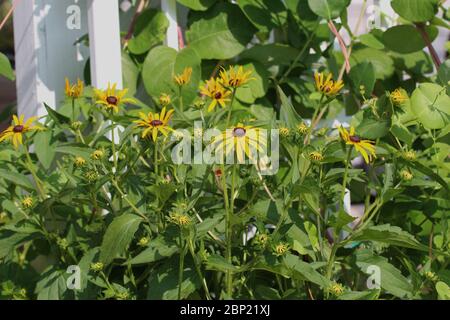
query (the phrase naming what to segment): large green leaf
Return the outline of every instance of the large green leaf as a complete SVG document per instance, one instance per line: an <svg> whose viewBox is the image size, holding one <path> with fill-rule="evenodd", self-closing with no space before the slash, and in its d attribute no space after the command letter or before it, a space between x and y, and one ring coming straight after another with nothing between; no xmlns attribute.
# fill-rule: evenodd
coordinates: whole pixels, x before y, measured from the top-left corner
<svg viewBox="0 0 450 320"><path fill-rule="evenodd" d="M6 256L15 248L21 244L34 238L34 234L26 233L17 233L7 230L1 230L0 233L0 260L4 258Z"/></svg>
<svg viewBox="0 0 450 320"><path fill-rule="evenodd" d="M424 22L433 19L437 10L438 0L393 0L391 4L392 8L403 18L410 21L415 22Z"/></svg>
<svg viewBox="0 0 450 320"><path fill-rule="evenodd" d="M428 247L420 243L410 234L400 228L396 226L392 226L388 224L383 224L385 225L374 226L366 228L363 230L358 232L351 236L351 241L375 241L389 244L397 246L409 248L418 250L427 251Z"/></svg>
<svg viewBox="0 0 450 320"><path fill-rule="evenodd" d="M413 112L424 126L429 129L439 129L443 128L450 123L450 98L447 94L446 89L436 84L430 83L422 83L413 93L411 99L411 107Z"/></svg>
<svg viewBox="0 0 450 320"><path fill-rule="evenodd" d="M37 300L63 300L67 297L68 293L66 280L69 275L63 270L55 270L52 268L40 276L42 277L36 285L35 291L37 294Z"/></svg>
<svg viewBox="0 0 450 320"><path fill-rule="evenodd" d="M139 69L138 67L127 53L123 52L122 55L122 68L124 87L129 89L129 93L130 95L134 95L136 93L137 89L137 84L139 76Z"/></svg>
<svg viewBox="0 0 450 320"><path fill-rule="evenodd" d="M204 11L206 10L218 0L177 0L179 3L193 10Z"/></svg>
<svg viewBox="0 0 450 320"><path fill-rule="evenodd" d="M4 179L12 183L22 187L26 189L34 189L34 187L30 180L24 175L17 172L12 172L9 170L4 169L0 168L0 176Z"/></svg>
<svg viewBox="0 0 450 320"><path fill-rule="evenodd" d="M261 31L268 32L276 27L281 27L285 23L287 14L283 1L279 0L239 0L237 3L248 18L253 24L256 27Z"/></svg>
<svg viewBox="0 0 450 320"><path fill-rule="evenodd" d="M200 58L194 50L188 47L178 52L174 49L166 46L159 46L152 49L146 57L143 67L142 75L144 84L147 92L156 99L163 93L172 94L178 94L178 88L173 81L173 75L182 73L185 67L190 67L193 69L190 83L184 86L182 91L183 97L183 103L188 104L192 102L197 95L198 87L201 77Z"/></svg>
<svg viewBox="0 0 450 320"><path fill-rule="evenodd" d="M357 255L357 260L356 264L360 267L363 272L370 274L368 271L370 267L377 266L380 270L380 274L381 278L380 284L381 288L387 291L391 294L397 297L402 298L411 298L412 294L413 287L405 276L403 276L399 270L389 263L387 259L382 257L376 256L371 256L370 253L363 252L358 254Z"/></svg>
<svg viewBox="0 0 450 320"><path fill-rule="evenodd" d="M56 149L57 143L56 141L52 140L52 130L44 130L46 131L41 131L37 133L34 139L35 147L35 152L40 162L45 169L49 169L52 162L56 153Z"/></svg>
<svg viewBox="0 0 450 320"><path fill-rule="evenodd" d="M312 11L319 16L326 19L331 20L339 17L346 7L350 4L350 0L308 0L309 5Z"/></svg>
<svg viewBox="0 0 450 320"><path fill-rule="evenodd" d="M148 9L141 14L137 20L135 27L134 36L128 43L128 48L132 54L142 54L146 52L156 45L162 43L165 38L167 29L169 25L169 21L163 12L153 9Z"/></svg>
<svg viewBox="0 0 450 320"><path fill-rule="evenodd" d="M286 265L293 273L293 278L298 278L309 281L318 285L323 288L327 288L329 284L329 281L312 267L311 264L304 262L297 256L291 255L293 254L289 254L285 257L284 261Z"/></svg>
<svg viewBox="0 0 450 320"><path fill-rule="evenodd" d="M390 77L394 72L394 61L383 51L371 48L365 47L367 48L359 48L355 49L351 56L350 61L351 65L355 65L359 63L370 61L374 68L375 74L376 79L385 79Z"/></svg>
<svg viewBox="0 0 450 320"><path fill-rule="evenodd" d="M155 262L171 256L179 250L177 246L169 244L162 238L157 238L152 240L146 249L138 254L138 255L131 260L130 264L145 264Z"/></svg>
<svg viewBox="0 0 450 320"><path fill-rule="evenodd" d="M12 68L8 58L2 53L0 51L0 76L3 76L10 80L14 80L15 77L14 72Z"/></svg>
<svg viewBox="0 0 450 320"><path fill-rule="evenodd" d="M258 44L244 51L239 55L242 60L246 59L255 60L267 66L278 65L290 65L292 62L298 55L300 51L293 47L286 45L278 43L273 43L269 44Z"/></svg>
<svg viewBox="0 0 450 320"><path fill-rule="evenodd" d="M374 67L370 61L364 61L352 67L349 76L353 84L353 88L356 90L360 90L360 86L364 86L365 90L367 96L370 96L374 88L376 80L375 77L375 71Z"/></svg>
<svg viewBox="0 0 450 320"><path fill-rule="evenodd" d="M404 54L416 52L421 50L425 48L426 44L421 35L415 27L411 25L398 25L400 26L395 26L385 31L382 38L384 45L389 49L396 52ZM438 29L435 27L427 27L426 29L432 42L436 38L438 34Z"/></svg>
<svg viewBox="0 0 450 320"><path fill-rule="evenodd" d="M192 23L186 33L186 37L190 47L196 50L202 59L229 59L235 56L244 50L246 46L253 36L256 30L237 6L226 3L219 3L205 13L200 13L196 12L192 13Z"/></svg>
<svg viewBox="0 0 450 320"><path fill-rule="evenodd" d="M136 215L132 214L126 214L116 217L108 227L103 238L103 240L100 251L100 259L104 264L108 264L114 260L119 254L123 253L132 240L136 231L139 227L140 223L142 222L142 218Z"/></svg>

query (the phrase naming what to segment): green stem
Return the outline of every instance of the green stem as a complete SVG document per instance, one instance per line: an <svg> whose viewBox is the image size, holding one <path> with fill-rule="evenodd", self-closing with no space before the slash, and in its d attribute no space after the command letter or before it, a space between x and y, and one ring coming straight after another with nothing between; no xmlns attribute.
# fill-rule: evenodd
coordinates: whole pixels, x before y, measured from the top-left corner
<svg viewBox="0 0 450 320"><path fill-rule="evenodd" d="M159 171L158 164L158 142L156 141L154 145L155 146L154 151L154 171L157 176Z"/></svg>
<svg viewBox="0 0 450 320"><path fill-rule="evenodd" d="M184 112L184 106L182 96L182 86L179 86L179 108L181 112Z"/></svg>
<svg viewBox="0 0 450 320"><path fill-rule="evenodd" d="M28 148L25 144L24 146L25 152L28 164L28 166L27 166L32 175L39 193L42 200L45 200L47 197L40 180L37 175L34 169L32 161L29 153Z"/></svg>
<svg viewBox="0 0 450 320"><path fill-rule="evenodd" d="M193 247L192 240L190 239L188 243L189 243L189 249L193 259L195 268L200 280L201 280L203 288L204 289L207 300L211 300L210 292L205 279L201 271L199 264L197 260L198 260Z"/></svg>
<svg viewBox="0 0 450 320"><path fill-rule="evenodd" d="M178 288L178 300L181 300L182 285L184 272L184 261L186 250L186 246L183 239L181 227L180 230L180 238L179 236L180 244L180 252L179 269Z"/></svg>
<svg viewBox="0 0 450 320"><path fill-rule="evenodd" d="M335 242L332 247L332 248L328 262L327 267L327 271L326 275L327 279L331 282L332 278L333 270L334 263L337 249L338 249L338 246ZM326 296L328 299L329 294L328 290L327 289Z"/></svg>
<svg viewBox="0 0 450 320"><path fill-rule="evenodd" d="M341 209L344 201L346 187L347 183L348 175L348 170L351 156L352 150L353 147L351 146L348 151L347 154L347 156L345 164L345 168L342 186L342 191L340 205Z"/></svg>
<svg viewBox="0 0 450 320"><path fill-rule="evenodd" d="M148 218L132 203L128 198L126 194L122 191L117 182L115 179L112 179L111 182L121 196L134 211L145 220L148 221Z"/></svg>
<svg viewBox="0 0 450 320"><path fill-rule="evenodd" d="M72 98L72 122L75 122L76 118L75 117L75 100L76 99Z"/></svg>
<svg viewBox="0 0 450 320"><path fill-rule="evenodd" d="M226 129L227 129L229 125L231 120L232 110L233 105L235 98L236 89L233 89L232 94L232 96L228 112L226 125Z"/></svg>
<svg viewBox="0 0 450 320"><path fill-rule="evenodd" d="M115 143L115 124L113 121L112 125L112 129L111 133L112 135L111 142L112 146L113 160L114 168L113 173L116 174L117 172L118 167L117 162L116 148Z"/></svg>
<svg viewBox="0 0 450 320"><path fill-rule="evenodd" d="M222 189L224 200L225 211L226 215L225 219L226 227L225 234L226 232L226 258L229 263L231 263L231 240L229 234L230 234L229 230L230 228L231 216L229 208L229 202L227 186L226 180L225 165L223 164L221 165L222 175ZM230 297L231 295L231 290L228 285L232 281L231 276L231 272L227 270L226 275L227 293Z"/></svg>

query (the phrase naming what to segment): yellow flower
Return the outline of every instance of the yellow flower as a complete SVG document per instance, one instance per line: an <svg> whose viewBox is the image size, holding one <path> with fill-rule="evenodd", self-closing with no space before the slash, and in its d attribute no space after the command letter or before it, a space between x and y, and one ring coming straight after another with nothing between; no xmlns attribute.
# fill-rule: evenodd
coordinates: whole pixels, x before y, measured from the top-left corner
<svg viewBox="0 0 450 320"><path fill-rule="evenodd" d="M263 147L266 147L266 142L261 139L259 129L249 126L244 126L241 122L238 125L231 129L227 130L217 137L216 137L214 141L216 152L224 151L226 156L234 152L235 152L239 163L244 163L244 153L251 159L253 159L257 152L263 152Z"/></svg>
<svg viewBox="0 0 450 320"><path fill-rule="evenodd" d="M149 243L150 239L147 237L143 237L139 240L138 245L142 247L148 246L146 245Z"/></svg>
<svg viewBox="0 0 450 320"><path fill-rule="evenodd" d="M344 288L341 283L333 283L329 289L329 291L335 296L339 296L343 294L345 289Z"/></svg>
<svg viewBox="0 0 450 320"><path fill-rule="evenodd" d="M136 103L135 99L129 98L124 98L128 91L128 89L116 90L116 84L111 85L109 82L107 90L94 89L95 95L96 95L96 99L95 103L103 106L107 111L118 112L119 108L122 104L131 103Z"/></svg>
<svg viewBox="0 0 450 320"><path fill-rule="evenodd" d="M365 140L355 134L354 126L350 128L350 133L344 127L340 126L338 130L342 139L346 142L347 145L353 145L358 152L362 155L366 163L369 163L373 157L376 157L375 150L373 143L373 141L369 140Z"/></svg>
<svg viewBox="0 0 450 320"><path fill-rule="evenodd" d="M169 105L171 103L171 99L170 95L169 95L165 93L164 93L160 95L159 100L160 105L164 107Z"/></svg>
<svg viewBox="0 0 450 320"><path fill-rule="evenodd" d="M303 122L302 122L297 125L297 131L301 134L303 135L309 132L310 128Z"/></svg>
<svg viewBox="0 0 450 320"><path fill-rule="evenodd" d="M416 160L416 152L413 150L409 150L407 151L406 151L402 154L403 158L407 160L412 161Z"/></svg>
<svg viewBox="0 0 450 320"><path fill-rule="evenodd" d="M33 205L33 198L28 196L23 199L21 203L23 208L27 209L32 207Z"/></svg>
<svg viewBox="0 0 450 320"><path fill-rule="evenodd" d="M103 150L99 149L95 150L91 155L91 159L94 160L101 160L104 156L105 155Z"/></svg>
<svg viewBox="0 0 450 320"><path fill-rule="evenodd" d="M402 104L408 100L408 97L403 89L399 88L390 93L390 98L394 105L399 106L404 105Z"/></svg>
<svg viewBox="0 0 450 320"><path fill-rule="evenodd" d="M426 271L424 274L425 278L429 280L430 281L435 282L439 280L439 278L434 272L430 271Z"/></svg>
<svg viewBox="0 0 450 320"><path fill-rule="evenodd" d="M283 255L289 250L289 246L287 244L283 243L279 243L279 244L275 246L275 253L278 255Z"/></svg>
<svg viewBox="0 0 450 320"><path fill-rule="evenodd" d="M86 163L86 160L82 157L76 157L74 161L75 166L79 168L79 167L83 167Z"/></svg>
<svg viewBox="0 0 450 320"><path fill-rule="evenodd" d="M224 109L227 101L231 101L228 97L231 93L231 91L227 90L222 86L220 82L213 78L206 81L205 85L200 88L200 93L213 99L208 107L208 112L212 112L218 103Z"/></svg>
<svg viewBox="0 0 450 320"><path fill-rule="evenodd" d="M225 68L222 68L220 72L220 79L219 81L226 87L238 88L254 78L250 78L252 71L250 71L244 72L243 66L239 66L237 71L236 72L235 67L231 66L230 66L228 71L225 70Z"/></svg>
<svg viewBox="0 0 450 320"><path fill-rule="evenodd" d="M166 108L164 106L160 114L150 112L146 115L140 111L139 115L141 119L134 121L138 127L145 128L142 132L141 138L144 138L151 134L153 141L156 142L158 132L160 132L167 137L168 131L172 131L174 130L170 127L168 125L174 111L173 109L166 112Z"/></svg>
<svg viewBox="0 0 450 320"><path fill-rule="evenodd" d="M15 148L18 149L19 145L23 145L23 139L22 135L27 132L32 131L38 130L42 130L42 128L38 126L33 126L32 124L38 117L33 117L29 118L25 123L24 120L24 115L21 115L19 119L16 115L13 115L13 122L10 127L9 127L4 131L0 134L0 142L7 140L11 140Z"/></svg>
<svg viewBox="0 0 450 320"><path fill-rule="evenodd" d="M400 177L405 181L409 181L413 179L413 174L411 173L407 170L402 170L400 173Z"/></svg>
<svg viewBox="0 0 450 320"><path fill-rule="evenodd" d="M315 82L317 90L327 96L334 96L338 94L344 86L344 84L342 80L336 81L332 80L333 76L330 72L326 78L325 77L324 73L317 73L316 71L315 76Z"/></svg>
<svg viewBox="0 0 450 320"><path fill-rule="evenodd" d="M80 97L83 93L84 84L83 83L80 79L78 79L76 84L72 84L70 83L68 78L65 78L65 95L69 98L76 99Z"/></svg>
<svg viewBox="0 0 450 320"><path fill-rule="evenodd" d="M104 266L104 264L100 262L95 262L97 263L91 263L90 268L92 270L95 272L99 272L103 270Z"/></svg>
<svg viewBox="0 0 450 320"><path fill-rule="evenodd" d="M172 213L169 218L171 222L180 226L180 227L184 227L189 225L191 222L191 218L187 215L186 214Z"/></svg>
<svg viewBox="0 0 450 320"><path fill-rule="evenodd" d="M280 127L282 128L279 128L279 132L281 136L285 138L289 136L290 135L290 131L289 128L284 127Z"/></svg>
<svg viewBox="0 0 450 320"><path fill-rule="evenodd" d="M309 154L309 156L310 160L316 162L321 162L323 160L323 156L320 152L314 151Z"/></svg>
<svg viewBox="0 0 450 320"><path fill-rule="evenodd" d="M190 81L192 73L192 68L190 67L186 67L181 74L175 75L173 77L174 81L177 85L182 86L188 84Z"/></svg>

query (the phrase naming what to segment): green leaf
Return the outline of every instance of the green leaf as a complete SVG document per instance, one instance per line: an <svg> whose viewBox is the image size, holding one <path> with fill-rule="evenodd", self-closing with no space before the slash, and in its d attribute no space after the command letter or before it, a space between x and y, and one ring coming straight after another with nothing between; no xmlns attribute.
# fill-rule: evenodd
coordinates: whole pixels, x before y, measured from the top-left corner
<svg viewBox="0 0 450 320"><path fill-rule="evenodd" d="M338 297L338 300L374 300L378 299L380 291L376 290L371 290L373 291L366 290L368 291L352 291L343 293L342 295Z"/></svg>
<svg viewBox="0 0 450 320"><path fill-rule="evenodd" d="M55 156L56 152L56 148L57 144L56 141L52 141L52 131L48 130L43 131L39 131L36 135L34 139L35 147L35 152L40 162L45 169L48 170Z"/></svg>
<svg viewBox="0 0 450 320"><path fill-rule="evenodd" d="M349 238L352 241L375 241L389 244L397 246L409 248L423 251L427 251L428 247L420 243L410 234L400 228L396 226L392 226L388 224L382 225L369 227L361 231L357 232Z"/></svg>
<svg viewBox="0 0 450 320"><path fill-rule="evenodd" d="M0 233L0 260L7 256L14 249L21 244L34 238L35 234L25 233L20 233L12 232L8 230L1 230Z"/></svg>
<svg viewBox="0 0 450 320"><path fill-rule="evenodd" d="M182 91L183 99L183 103L188 104L192 102L197 95L198 87L201 77L200 58L194 50L188 47L183 49L178 52L174 49L166 46L159 46L152 49L147 56L144 63L142 72L143 80L147 93L157 100L162 93L178 95L178 88L173 81L173 75L182 73L185 67L190 67L193 69L191 79L189 83L183 87Z"/></svg>
<svg viewBox="0 0 450 320"><path fill-rule="evenodd" d="M421 35L415 27L411 25L398 25L390 28L383 33L382 40L386 47L391 50L399 53L406 54L415 52L420 51L426 47L426 44ZM426 30L432 42L437 36L438 34L438 29L435 27L427 27Z"/></svg>
<svg viewBox="0 0 450 320"><path fill-rule="evenodd" d="M4 179L14 184L22 187L26 189L30 189L33 190L34 188L33 184L30 181L26 176L17 172L12 172L9 170L4 169L0 168L0 176Z"/></svg>
<svg viewBox="0 0 450 320"><path fill-rule="evenodd" d="M68 154L72 155L76 157L79 156L88 159L94 150L85 146L81 144L73 143L66 143L68 144L63 144L59 145L54 149L58 153Z"/></svg>
<svg viewBox="0 0 450 320"><path fill-rule="evenodd" d="M112 262L118 255L123 253L132 240L136 231L138 230L139 226L142 221L142 218L136 215L132 214L125 214L118 217L116 217L108 227L104 235L103 240L100 251L100 260L106 265Z"/></svg>
<svg viewBox="0 0 450 320"><path fill-rule="evenodd" d="M334 19L339 17L346 7L350 4L350 0L308 0L309 7L314 13L323 18L330 20Z"/></svg>
<svg viewBox="0 0 450 320"><path fill-rule="evenodd" d="M223 272L227 272L229 271L233 273L239 272L240 270L238 267L228 263L226 259L219 255L213 254L208 257L208 258L206 262L206 269L209 270L215 270Z"/></svg>
<svg viewBox="0 0 450 320"><path fill-rule="evenodd" d="M149 9L141 13L136 22L134 36L128 43L128 48L131 53L138 55L146 52L156 45L162 43L166 36L166 32L169 25L169 22L164 13L159 10Z"/></svg>
<svg viewBox="0 0 450 320"><path fill-rule="evenodd" d="M204 11L206 10L214 4L217 0L177 0L177 2L193 10Z"/></svg>
<svg viewBox="0 0 450 320"><path fill-rule="evenodd" d="M292 104L281 88L281 87L277 86L277 89L280 97L281 103L280 118L287 126L291 128L295 128L302 120L302 119L298 114L294 108Z"/></svg>
<svg viewBox="0 0 450 320"><path fill-rule="evenodd" d="M63 300L68 296L67 285L66 280L69 275L63 270L56 270L52 267L42 275L40 281L36 285L35 291L37 294L37 300Z"/></svg>
<svg viewBox="0 0 450 320"><path fill-rule="evenodd" d="M378 119L372 116L364 116L362 120L356 130L359 134L361 136L367 139L375 139L383 137L388 133L390 129L391 123L390 119Z"/></svg>
<svg viewBox="0 0 450 320"><path fill-rule="evenodd" d="M364 62L358 64L352 67L349 76L353 84L353 88L359 92L360 86L364 86L365 90L367 96L370 96L374 88L376 80L375 77L375 71L374 67L371 62L364 61Z"/></svg>
<svg viewBox="0 0 450 320"><path fill-rule="evenodd" d="M63 115L59 113L55 110L53 109L45 103L44 104L44 105L48 115L57 125L61 126L65 124L68 124L68 126L71 122L70 118Z"/></svg>
<svg viewBox="0 0 450 320"><path fill-rule="evenodd" d="M290 46L278 43L272 43L270 44L259 44L255 45L248 49L242 52L240 55L241 60L255 60L267 66L280 65L290 65L300 52L299 50Z"/></svg>
<svg viewBox="0 0 450 320"><path fill-rule="evenodd" d="M237 55L242 52L255 33L255 29L251 23L246 18L238 6L226 3L219 3L204 13L192 12L192 22L186 34L187 41L190 47L196 51L202 59L229 59Z"/></svg>
<svg viewBox="0 0 450 320"><path fill-rule="evenodd" d="M236 94L236 98L242 102L251 104L258 98L264 97L268 89L269 83L268 79L270 75L266 68L258 62L251 62L243 65L244 71L252 71L251 77L254 78L247 83L243 86L237 89Z"/></svg>
<svg viewBox="0 0 450 320"><path fill-rule="evenodd" d="M390 77L394 72L394 61L384 51L371 48L361 48L354 50L350 58L351 65L355 65L359 63L370 61L374 68L375 74L376 79L385 79Z"/></svg>
<svg viewBox="0 0 450 320"><path fill-rule="evenodd" d="M411 108L413 112L424 126L429 129L441 129L450 123L450 97L446 94L446 89L436 84L430 83L422 83L414 91L411 98Z"/></svg>
<svg viewBox="0 0 450 320"><path fill-rule="evenodd" d="M448 191L449 187L447 182L439 175L434 172L430 167L423 164L418 161L412 161L408 163L411 167L421 172L440 184Z"/></svg>
<svg viewBox="0 0 450 320"><path fill-rule="evenodd" d="M438 294L438 300L450 300L450 287L445 283L441 281L440 281L436 283L435 287Z"/></svg>
<svg viewBox="0 0 450 320"><path fill-rule="evenodd" d="M247 17L253 24L258 29L263 32L270 32L273 28L277 27L281 27L286 21L287 14L285 6L281 0L239 0L237 2L239 6Z"/></svg>
<svg viewBox="0 0 450 320"><path fill-rule="evenodd" d="M124 87L129 89L129 93L130 95L134 95L136 93L137 89L137 84L139 76L139 69L138 67L127 53L123 52L122 55L122 64Z"/></svg>
<svg viewBox="0 0 450 320"><path fill-rule="evenodd" d="M130 263L134 265L151 263L157 261L167 258L179 251L178 247L175 245L168 244L163 238L159 237L150 242L147 248L131 260Z"/></svg>
<svg viewBox="0 0 450 320"><path fill-rule="evenodd" d="M312 267L311 264L304 262L297 256L291 254L285 255L284 261L287 267L291 270L293 274L292 277L296 278L309 281L318 285L323 288L328 287L329 281Z"/></svg>
<svg viewBox="0 0 450 320"><path fill-rule="evenodd" d="M15 79L14 70L13 70L8 58L2 53L0 51L0 76L3 76L12 81Z"/></svg>
<svg viewBox="0 0 450 320"><path fill-rule="evenodd" d="M371 33L364 34L359 37L359 39L361 42L362 43L368 47L375 49L382 50L384 49L384 45L382 41L378 38L376 33L375 32L371 32Z"/></svg>
<svg viewBox="0 0 450 320"><path fill-rule="evenodd" d="M412 22L425 22L433 19L437 11L438 0L393 0L391 3L392 8L403 18Z"/></svg>

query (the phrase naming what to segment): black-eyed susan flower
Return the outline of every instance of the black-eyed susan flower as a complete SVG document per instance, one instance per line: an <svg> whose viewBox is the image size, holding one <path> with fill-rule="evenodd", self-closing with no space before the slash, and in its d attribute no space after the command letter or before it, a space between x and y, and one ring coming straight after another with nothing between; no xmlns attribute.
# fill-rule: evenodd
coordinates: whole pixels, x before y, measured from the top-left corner
<svg viewBox="0 0 450 320"><path fill-rule="evenodd" d="M344 142L348 145L353 145L358 152L362 155L366 163L369 163L373 157L376 157L374 142L370 140L366 140L356 135L354 127L351 127L349 132L342 126L338 128L340 135Z"/></svg>
<svg viewBox="0 0 450 320"><path fill-rule="evenodd" d="M299 134L303 135L308 133L310 129L309 125L308 127L304 122L302 122L298 124L297 127L296 127Z"/></svg>
<svg viewBox="0 0 450 320"><path fill-rule="evenodd" d="M86 160L82 157L79 156L74 159L74 163L75 167L80 168L86 165Z"/></svg>
<svg viewBox="0 0 450 320"><path fill-rule="evenodd" d="M150 112L146 115L140 111L139 115L140 119L135 121L138 127L144 128L141 135L142 138L145 138L150 135L155 143L159 132L161 132L164 136L168 136L169 131L174 131L168 124L174 112L173 109L166 112L166 108L164 107L160 114Z"/></svg>
<svg viewBox="0 0 450 320"><path fill-rule="evenodd" d="M77 99L81 96L82 96L84 87L83 80L82 82L79 78L75 84L72 84L70 83L68 78L65 78L65 93L66 97L73 99Z"/></svg>
<svg viewBox="0 0 450 320"><path fill-rule="evenodd" d="M315 81L316 89L320 92L327 96L331 97L336 95L341 91L344 86L344 84L342 80L336 81L333 80L333 76L330 72L326 77L324 73L317 73L316 71L315 76Z"/></svg>
<svg viewBox="0 0 450 320"><path fill-rule="evenodd" d="M242 86L244 85L251 80L255 78L250 78L252 71L244 71L243 67L239 66L237 70L237 72L235 66L230 66L228 72L226 69L222 68L219 75L220 79L219 80L225 88L226 87L237 88Z"/></svg>
<svg viewBox="0 0 450 320"><path fill-rule="evenodd" d="M263 152L263 148L266 146L266 142L262 139L258 128L255 128L251 126L244 126L241 122L236 126L227 130L214 139L215 148L216 152L224 152L226 156L227 156L235 151L239 163L244 163L244 155L248 155L249 159L253 159L257 152Z"/></svg>
<svg viewBox="0 0 450 320"><path fill-rule="evenodd" d="M218 103L222 108L226 108L226 102L230 101L228 97L232 92L226 89L225 89L219 81L213 78L206 81L205 85L200 88L200 93L211 98L211 102L208 108L208 112L212 112Z"/></svg>
<svg viewBox="0 0 450 320"><path fill-rule="evenodd" d="M159 100L160 105L164 107L168 106L171 102L171 98L169 94L164 93L160 95Z"/></svg>
<svg viewBox="0 0 450 320"><path fill-rule="evenodd" d="M274 249L275 254L279 256L286 254L288 252L289 248L288 244L284 243L280 243L276 245Z"/></svg>
<svg viewBox="0 0 450 320"><path fill-rule="evenodd" d="M407 150L402 153L402 156L405 160L412 161L416 160L417 156L415 151L413 150Z"/></svg>
<svg viewBox="0 0 450 320"><path fill-rule="evenodd" d="M173 223L181 227L186 227L191 224L192 221L190 217L186 214L175 213L171 213L169 217L169 220Z"/></svg>
<svg viewBox="0 0 450 320"><path fill-rule="evenodd" d="M21 204L24 209L28 209L32 207L34 202L33 203L33 198L29 196L28 196L24 198L23 198L21 202Z"/></svg>
<svg viewBox="0 0 450 320"><path fill-rule="evenodd" d="M285 127L280 127L279 129L279 133L281 137L285 138L289 137L290 133L290 132L289 128Z"/></svg>
<svg viewBox="0 0 450 320"><path fill-rule="evenodd" d="M402 106L409 98L404 89L400 88L397 89L390 93L390 98L392 102L395 106Z"/></svg>
<svg viewBox="0 0 450 320"><path fill-rule="evenodd" d="M320 152L316 151L314 151L309 153L309 159L314 162L319 162L323 161L324 157L323 156Z"/></svg>
<svg viewBox="0 0 450 320"><path fill-rule="evenodd" d="M103 106L107 111L118 112L120 107L124 104L131 103L136 103L135 99L129 98L124 98L128 91L128 89L118 90L116 88L117 84L111 85L109 82L107 90L94 89L94 94L95 92L96 99L95 103Z"/></svg>
<svg viewBox="0 0 450 320"><path fill-rule="evenodd" d="M182 86L188 84L190 81L192 73L192 68L190 67L186 67L181 74L174 75L173 78L174 82L179 86Z"/></svg>
<svg viewBox="0 0 450 320"><path fill-rule="evenodd" d="M400 173L400 177L405 181L409 181L413 179L413 174L407 170L402 170Z"/></svg>
<svg viewBox="0 0 450 320"><path fill-rule="evenodd" d="M342 285L342 284L334 282L329 288L329 292L333 294L335 296L339 296L343 294L345 290L345 289Z"/></svg>
<svg viewBox="0 0 450 320"><path fill-rule="evenodd" d="M92 152L90 156L92 160L96 160L97 161L103 159L105 155L105 153L103 149L98 149L93 152Z"/></svg>
<svg viewBox="0 0 450 320"><path fill-rule="evenodd" d="M5 130L0 134L0 142L10 140L17 150L19 146L23 144L23 135L27 132L38 130L42 130L44 128L37 126L33 126L33 122L38 118L33 116L26 121L24 121L24 115L21 115L19 118L15 115L13 115L13 121L11 125Z"/></svg>

